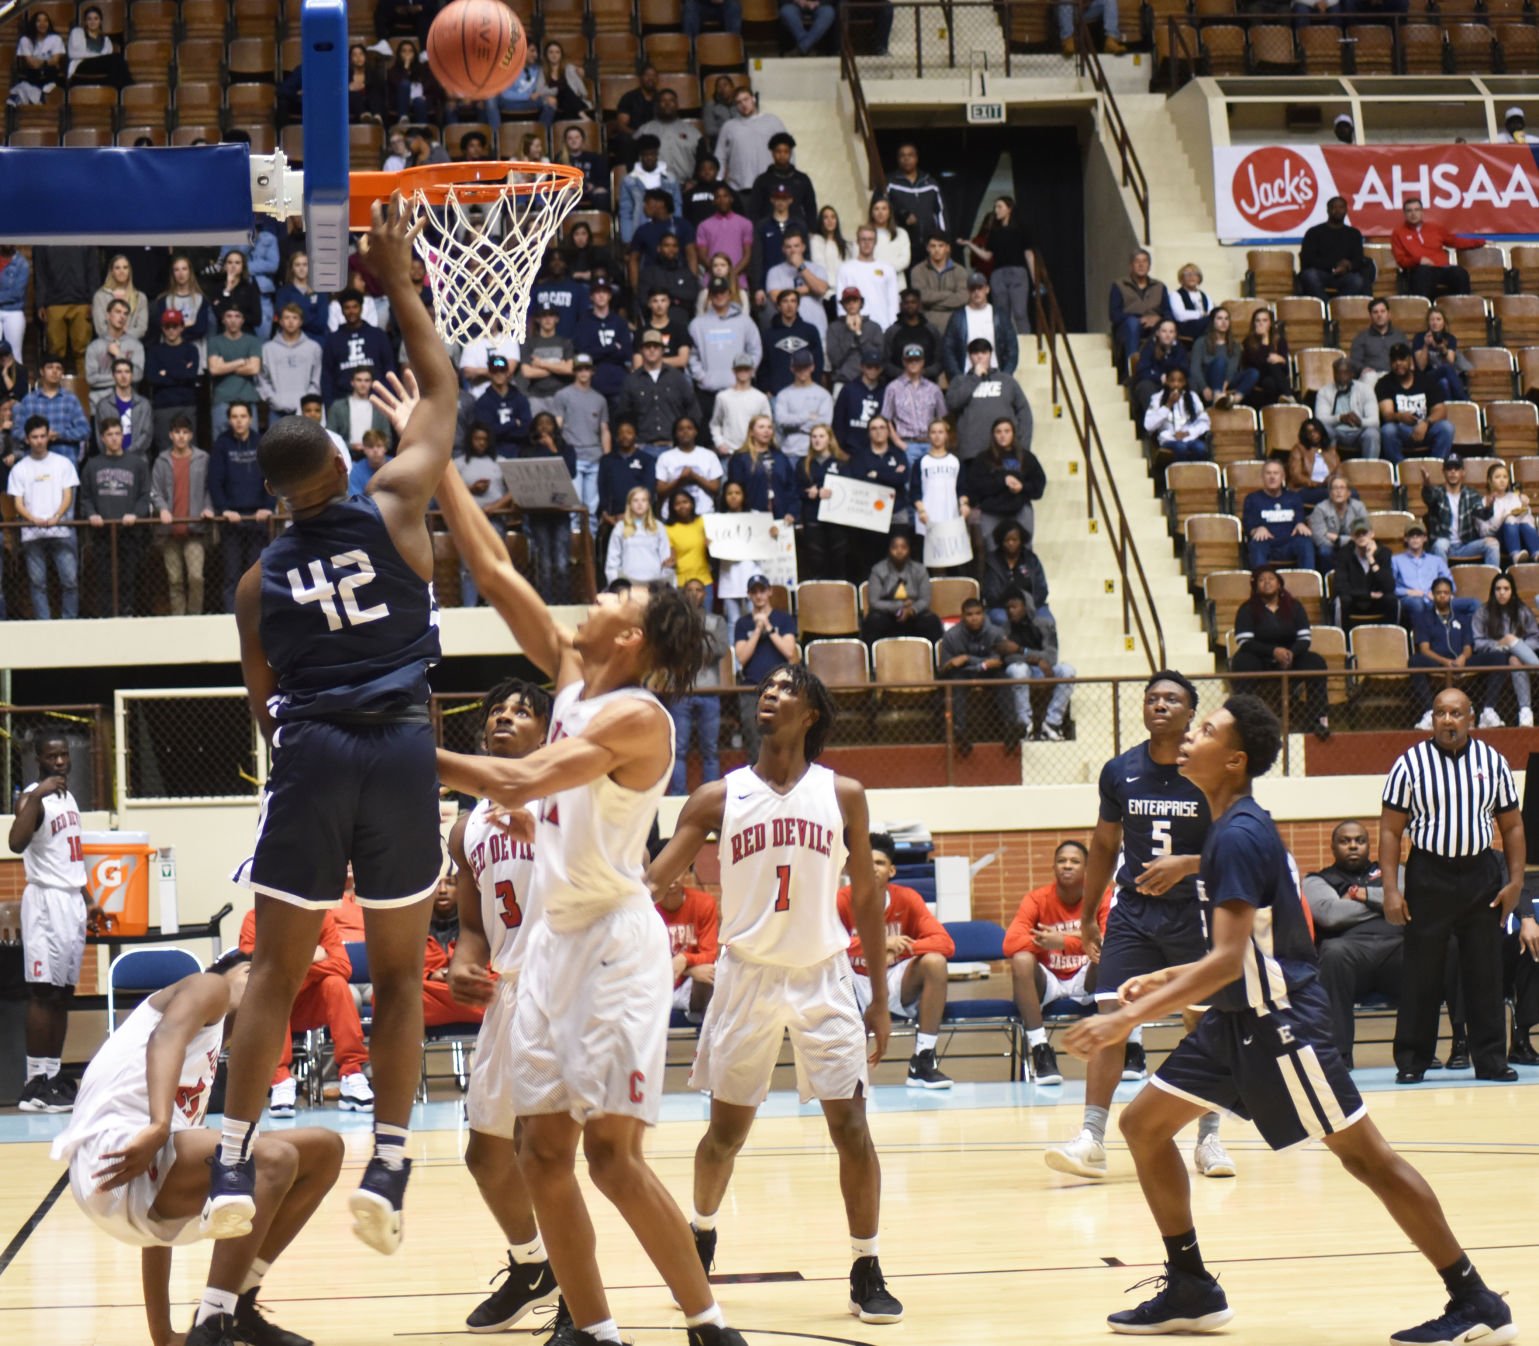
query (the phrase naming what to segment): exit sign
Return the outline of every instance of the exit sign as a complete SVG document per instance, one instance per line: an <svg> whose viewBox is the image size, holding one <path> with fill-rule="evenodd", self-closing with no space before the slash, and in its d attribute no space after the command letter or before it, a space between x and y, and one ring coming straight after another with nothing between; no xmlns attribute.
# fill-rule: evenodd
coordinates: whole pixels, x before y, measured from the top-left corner
<svg viewBox="0 0 1539 1346"><path fill-rule="evenodd" d="M969 124L1003 125L1006 120L1006 108L1003 101L970 101L967 105L967 120Z"/></svg>

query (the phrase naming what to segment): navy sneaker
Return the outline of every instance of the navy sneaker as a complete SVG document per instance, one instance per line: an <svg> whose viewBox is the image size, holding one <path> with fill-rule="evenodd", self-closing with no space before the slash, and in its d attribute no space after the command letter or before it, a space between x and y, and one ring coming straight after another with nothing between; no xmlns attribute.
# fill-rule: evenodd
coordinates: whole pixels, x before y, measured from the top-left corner
<svg viewBox="0 0 1539 1346"><path fill-rule="evenodd" d="M404 1195L411 1168L411 1159L405 1159L398 1170L391 1170L377 1155L369 1161L359 1186L349 1198L349 1208L354 1218L353 1232L366 1245L385 1255L390 1255L398 1250L402 1240Z"/></svg>
<svg viewBox="0 0 1539 1346"><path fill-rule="evenodd" d="M904 1311L902 1305L887 1289L878 1260L874 1255L856 1259L851 1268L849 1311L865 1323L893 1323L901 1321Z"/></svg>
<svg viewBox="0 0 1539 1346"><path fill-rule="evenodd" d="M237 1339L234 1334L236 1321L232 1315L216 1314L191 1327L184 1339L184 1346L238 1346Z"/></svg>
<svg viewBox="0 0 1539 1346"><path fill-rule="evenodd" d="M224 1165L217 1151L210 1159L210 1191L200 1216L200 1233L205 1238L220 1239L243 1237L251 1232L255 1210L254 1193L255 1163L251 1155L234 1165Z"/></svg>
<svg viewBox="0 0 1539 1346"><path fill-rule="evenodd" d="M1141 1081L1146 1079L1148 1075L1147 1060L1145 1050L1141 1043L1129 1041L1125 1043L1124 1062L1121 1078L1125 1081Z"/></svg>
<svg viewBox="0 0 1539 1346"><path fill-rule="evenodd" d="M494 1274L493 1283L500 1277L506 1277L502 1284L467 1317L466 1325L471 1333L499 1332L511 1327L535 1308L556 1303L559 1295L556 1281L547 1261L523 1264L515 1262L510 1253L506 1267Z"/></svg>
<svg viewBox="0 0 1539 1346"><path fill-rule="evenodd" d="M239 1296L231 1334L233 1340L245 1346L315 1346L312 1340L282 1328L269 1320L256 1302L257 1288L253 1287Z"/></svg>
<svg viewBox="0 0 1539 1346"><path fill-rule="evenodd" d="M580 1336L563 1297L558 1295L554 1315L543 1328L537 1327L536 1331L545 1330L551 1334L544 1346L576 1346Z"/></svg>
<svg viewBox="0 0 1539 1346"><path fill-rule="evenodd" d="M708 1276L712 1270L714 1263L718 1233L714 1228L709 1230L700 1230L692 1224L691 1229L696 1249L703 1268Z"/></svg>
<svg viewBox="0 0 1539 1346"><path fill-rule="evenodd" d="M1135 1285L1130 1291L1152 1284L1159 1286L1157 1294L1133 1308L1108 1315L1108 1324L1113 1331L1122 1334L1151 1335L1213 1331L1230 1321L1233 1314L1216 1279L1210 1276L1197 1276L1176 1270L1166 1263L1166 1274L1150 1278Z"/></svg>
<svg viewBox="0 0 1539 1346"><path fill-rule="evenodd" d="M1501 1346L1517 1339L1518 1329L1512 1321L1511 1311L1502 1296L1484 1287L1475 1293L1449 1300L1443 1314L1420 1325L1394 1334L1389 1340L1397 1346L1462 1346L1477 1342L1484 1346Z"/></svg>
<svg viewBox="0 0 1539 1346"><path fill-rule="evenodd" d="M707 1324L687 1329L687 1346L747 1346L745 1339L735 1328Z"/></svg>

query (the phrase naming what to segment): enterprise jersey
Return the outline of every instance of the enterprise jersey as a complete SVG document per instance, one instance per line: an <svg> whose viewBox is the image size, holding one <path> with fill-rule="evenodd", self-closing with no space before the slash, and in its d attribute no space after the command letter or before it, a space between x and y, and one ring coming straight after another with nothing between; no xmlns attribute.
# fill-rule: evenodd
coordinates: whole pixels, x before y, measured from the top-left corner
<svg viewBox="0 0 1539 1346"><path fill-rule="evenodd" d="M1100 777L1100 819L1122 825L1122 844L1113 880L1117 889L1135 889L1139 875L1153 860L1170 855L1187 856L1200 854L1211 823L1210 813L1204 794L1180 774L1177 766L1154 763L1145 742L1106 762ZM1163 898L1174 901L1195 899L1197 881L1189 876L1170 888Z"/></svg>
<svg viewBox="0 0 1539 1346"><path fill-rule="evenodd" d="M43 818L21 855L27 884L43 888L76 892L85 886L87 878L82 847L81 822L78 804L67 789L63 794L50 794L42 800ZM36 790L39 783L33 783L22 792L22 798Z"/></svg>
<svg viewBox="0 0 1539 1346"><path fill-rule="evenodd" d="M479 892L482 923L491 951L491 966L500 974L511 974L521 966L529 929L538 920L540 909L533 882L534 852L533 845L513 839L491 822L495 810L489 800L479 801L467 819L463 839L464 852Z"/></svg>
<svg viewBox="0 0 1539 1346"><path fill-rule="evenodd" d="M721 945L754 962L790 967L813 967L845 949L850 941L838 914L836 898L847 856L842 811L837 797L835 772L813 763L791 790L782 796L747 765L727 773L719 851L721 870Z"/></svg>
<svg viewBox="0 0 1539 1346"><path fill-rule="evenodd" d="M425 706L429 693L427 670L441 659L437 610L430 584L421 579L398 552L374 500L361 494L335 503L313 517L299 520L262 551L260 635L267 660L278 676L278 690L268 706L277 722L389 714Z"/></svg>
<svg viewBox="0 0 1539 1346"><path fill-rule="evenodd" d="M1248 796L1237 801L1212 826L1202 852L1198 886L1206 942L1211 950L1214 908L1236 900L1257 908L1242 976L1210 997L1211 1008L1227 1011L1253 1010L1261 1014L1288 1007L1291 991L1317 978L1317 956L1310 923L1299 889L1297 871L1268 812Z"/></svg>
<svg viewBox="0 0 1539 1346"><path fill-rule="evenodd" d="M673 762L673 720L664 713L669 735L669 759L656 783L641 791L623 787L607 775L587 784L552 793L539 804L533 878L549 927L562 933L583 929L613 910L632 905L651 908L652 902L644 877L647 837L671 774ZM623 698L638 698L660 706L655 695L641 687L626 687L583 700L583 683L575 682L556 694L551 713L550 743L583 734L599 713Z"/></svg>

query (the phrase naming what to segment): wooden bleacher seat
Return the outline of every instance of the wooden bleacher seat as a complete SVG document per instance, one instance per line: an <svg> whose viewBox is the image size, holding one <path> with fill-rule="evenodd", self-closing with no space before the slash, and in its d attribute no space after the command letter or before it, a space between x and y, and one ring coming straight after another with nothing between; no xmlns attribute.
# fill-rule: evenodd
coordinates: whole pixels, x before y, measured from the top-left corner
<svg viewBox="0 0 1539 1346"><path fill-rule="evenodd" d="M864 689L871 683L870 653L864 642L858 639L839 638L818 640L807 645L806 658L809 669L831 689L848 688Z"/></svg>
<svg viewBox="0 0 1539 1346"><path fill-rule="evenodd" d="M1305 406L1279 403L1263 408L1261 420L1264 451L1267 455L1288 453L1298 440L1299 429L1311 413Z"/></svg>
<svg viewBox="0 0 1539 1346"><path fill-rule="evenodd" d="M1316 346L1300 349L1293 343L1290 335L1290 345L1296 352L1297 383L1312 411L1314 394L1323 388L1329 387L1334 383L1333 365L1336 360L1345 357L1346 352L1338 347Z"/></svg>
<svg viewBox="0 0 1539 1346"><path fill-rule="evenodd" d="M1507 262L1504 252L1500 247L1494 245L1478 248L1457 251L1457 263L1470 274L1472 293L1494 301L1504 296L1506 292Z"/></svg>
<svg viewBox="0 0 1539 1346"><path fill-rule="evenodd" d="M930 610L943 620L960 617L963 602L970 598L980 598L980 588L977 580L971 577L951 576L939 576L931 581Z"/></svg>
<svg viewBox="0 0 1539 1346"><path fill-rule="evenodd" d="M1233 630L1235 617L1240 606L1250 599L1252 572L1241 569L1216 571L1206 576L1202 587L1204 608L1212 642L1218 648L1224 648L1228 636Z"/></svg>
<svg viewBox="0 0 1539 1346"><path fill-rule="evenodd" d="M1326 324L1325 305L1312 296L1283 295L1273 300L1277 323L1285 330L1290 350L1322 346L1325 340Z"/></svg>
<svg viewBox="0 0 1539 1346"><path fill-rule="evenodd" d="M1473 295L1443 295L1438 300L1438 305L1446 315L1449 330L1453 332L1462 348L1486 345L1490 338L1489 304L1481 296Z"/></svg>
<svg viewBox="0 0 1539 1346"><path fill-rule="evenodd" d="M1369 518L1376 540L1395 554L1405 551L1404 542L1405 530L1418 516L1407 510L1388 510L1384 511L1370 511Z"/></svg>
<svg viewBox="0 0 1539 1346"><path fill-rule="evenodd" d="M845 636L857 633L860 626L855 587L846 581L814 580L802 582L798 589L798 633L804 641L811 636Z"/></svg>
<svg viewBox="0 0 1539 1346"><path fill-rule="evenodd" d="M1411 336L1426 329L1426 315L1432 304L1424 296L1405 294L1389 294L1387 298L1392 326Z"/></svg>
<svg viewBox="0 0 1539 1346"><path fill-rule="evenodd" d="M1513 379L1515 364L1512 354L1504 348L1476 345L1462 349L1472 367L1467 380L1471 399L1478 403L1510 399L1513 394Z"/></svg>
<svg viewBox="0 0 1539 1346"><path fill-rule="evenodd" d="M1246 252L1247 268L1253 294L1260 299L1275 300L1292 295L1295 281L1295 257L1291 251L1282 249L1253 249Z"/></svg>
<svg viewBox="0 0 1539 1346"><path fill-rule="evenodd" d="M1484 437L1481 425L1480 409L1473 401L1444 402L1445 417L1453 427L1455 449L1466 454L1470 448L1484 449Z"/></svg>
<svg viewBox="0 0 1539 1346"><path fill-rule="evenodd" d="M1393 466L1385 460L1350 459L1343 461L1342 470L1361 501L1370 512L1396 509L1398 488Z"/></svg>
<svg viewBox="0 0 1539 1346"><path fill-rule="evenodd" d="M1510 351L1539 344L1539 294L1522 293L1511 295L1499 295L1492 300L1493 316L1499 326L1500 342Z"/></svg>
<svg viewBox="0 0 1539 1346"><path fill-rule="evenodd" d="M1213 410L1210 414L1210 443L1214 461L1225 468L1236 462L1256 459L1259 420L1256 412L1248 407L1240 406L1226 410Z"/></svg>
<svg viewBox="0 0 1539 1346"><path fill-rule="evenodd" d="M1229 498L1236 515L1242 514L1244 501L1249 494L1262 488L1265 463L1261 459L1231 464L1225 471L1225 482Z"/></svg>
<svg viewBox="0 0 1539 1346"><path fill-rule="evenodd" d="M1539 454L1539 408L1525 400L1487 402L1484 411L1485 423L1489 431L1492 451L1505 460Z"/></svg>
<svg viewBox="0 0 1539 1346"><path fill-rule="evenodd" d="M1185 546L1186 564L1191 587L1200 590L1207 576L1217 571L1233 569L1244 563L1241 553L1241 522L1236 516L1217 514L1192 515L1185 523Z"/></svg>
<svg viewBox="0 0 1539 1346"><path fill-rule="evenodd" d="M1183 530L1186 519L1194 514L1218 512L1223 485L1222 469L1215 462L1176 462L1166 468L1166 499L1171 528L1177 534Z"/></svg>

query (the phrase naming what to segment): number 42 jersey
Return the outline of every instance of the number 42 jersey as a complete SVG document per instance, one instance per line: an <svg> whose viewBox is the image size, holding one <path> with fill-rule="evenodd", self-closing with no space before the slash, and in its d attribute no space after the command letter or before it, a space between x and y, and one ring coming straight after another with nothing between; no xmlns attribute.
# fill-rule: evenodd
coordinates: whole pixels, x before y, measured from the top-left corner
<svg viewBox="0 0 1539 1346"><path fill-rule="evenodd" d="M278 678L278 692L269 707L277 722L380 717L425 706L429 693L427 670L441 659L437 609L431 588L399 554L374 500L359 494L334 503L312 517L298 520L262 551L260 634L266 657Z"/></svg>
<svg viewBox="0 0 1539 1346"><path fill-rule="evenodd" d="M1113 881L1118 889L1133 889L1143 869L1153 861L1168 855L1200 856L1212 820L1203 792L1180 774L1177 766L1154 763L1146 741L1106 762L1100 777L1100 820L1121 825L1122 844ZM1187 877L1163 894L1166 901L1197 900L1197 878Z"/></svg>

